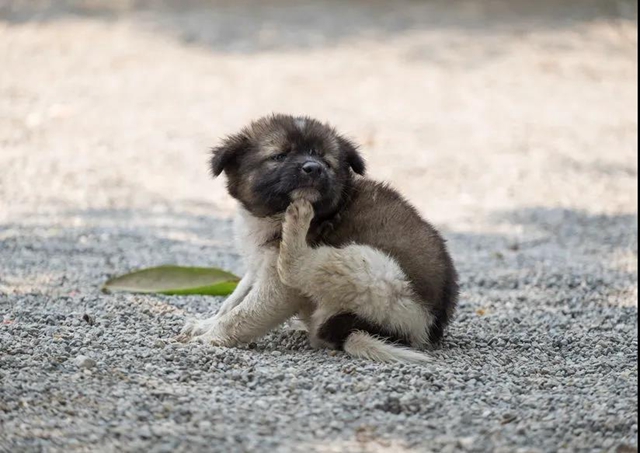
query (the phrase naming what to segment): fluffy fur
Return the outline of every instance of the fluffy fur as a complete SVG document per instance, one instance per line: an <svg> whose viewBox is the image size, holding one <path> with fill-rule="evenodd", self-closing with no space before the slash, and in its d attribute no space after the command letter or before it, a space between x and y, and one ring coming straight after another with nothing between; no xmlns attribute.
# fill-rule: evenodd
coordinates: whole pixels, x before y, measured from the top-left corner
<svg viewBox="0 0 640 453"><path fill-rule="evenodd" d="M314 346L341 349L353 356L379 361L427 362L428 355L411 350L439 341L455 310L458 295L457 276L444 242L435 229L421 218L415 209L395 191L387 186L364 178L365 164L355 145L329 126L309 118L275 115L258 120L214 149L211 165L213 175L227 174L229 193L242 204L236 226L238 246L246 260L248 269L236 290L213 318L188 323L179 337L183 341L190 340L225 346L251 341L296 315L305 325Z"/></svg>

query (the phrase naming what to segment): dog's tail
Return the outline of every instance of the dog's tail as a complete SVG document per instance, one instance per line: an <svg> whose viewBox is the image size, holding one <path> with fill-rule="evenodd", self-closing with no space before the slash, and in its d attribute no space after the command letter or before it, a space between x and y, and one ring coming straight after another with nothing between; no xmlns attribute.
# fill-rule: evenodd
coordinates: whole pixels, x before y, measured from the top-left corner
<svg viewBox="0 0 640 453"><path fill-rule="evenodd" d="M385 362L389 363L398 362L422 364L431 362L431 358L427 355L407 348L388 343L363 331L357 331L350 334L347 338L344 344L344 351L354 357L362 358L378 362Z"/></svg>

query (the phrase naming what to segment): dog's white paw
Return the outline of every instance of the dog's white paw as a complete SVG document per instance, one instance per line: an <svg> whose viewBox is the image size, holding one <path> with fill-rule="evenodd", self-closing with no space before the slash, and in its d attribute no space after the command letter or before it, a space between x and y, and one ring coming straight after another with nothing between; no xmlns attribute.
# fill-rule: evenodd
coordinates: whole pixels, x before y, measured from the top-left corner
<svg viewBox="0 0 640 453"><path fill-rule="evenodd" d="M211 346L216 346L231 347L236 345L237 343L233 338L228 335L225 335L218 326L214 325L208 330L200 335L191 338L191 342L193 342Z"/></svg>
<svg viewBox="0 0 640 453"><path fill-rule="evenodd" d="M308 201L304 199L299 199L292 202L287 208L285 215L285 222L293 226L308 226L314 215L314 210L312 204Z"/></svg>
<svg viewBox="0 0 640 453"><path fill-rule="evenodd" d="M214 323L214 319L212 318L207 319L203 320L193 318L187 320L184 326L181 331L174 339L176 341L185 343L191 340L195 337L199 336L205 333L210 330Z"/></svg>

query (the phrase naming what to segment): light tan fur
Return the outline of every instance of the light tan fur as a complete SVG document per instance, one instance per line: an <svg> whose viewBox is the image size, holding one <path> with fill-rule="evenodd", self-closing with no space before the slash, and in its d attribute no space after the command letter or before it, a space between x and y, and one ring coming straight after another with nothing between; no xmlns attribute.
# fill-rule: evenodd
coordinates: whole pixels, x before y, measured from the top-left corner
<svg viewBox="0 0 640 453"><path fill-rule="evenodd" d="M323 246L311 249L305 240L313 215L312 205L306 200L300 199L293 202L286 211L278 264L278 274L286 285L297 289L315 302L317 308L311 319L310 332L314 333L331 316L345 312L352 312L376 323L387 326L396 333L408 336L413 346L420 347L427 343L426 328L432 322L426 310L417 302L405 275L395 261L381 252L368 246L354 245L338 248Z"/></svg>
<svg viewBox="0 0 640 453"><path fill-rule="evenodd" d="M432 361L429 355L415 351L411 349L390 344L384 341L374 337L365 332L358 331L351 334L345 342L344 349L349 355L378 362L404 362L420 364L428 363Z"/></svg>

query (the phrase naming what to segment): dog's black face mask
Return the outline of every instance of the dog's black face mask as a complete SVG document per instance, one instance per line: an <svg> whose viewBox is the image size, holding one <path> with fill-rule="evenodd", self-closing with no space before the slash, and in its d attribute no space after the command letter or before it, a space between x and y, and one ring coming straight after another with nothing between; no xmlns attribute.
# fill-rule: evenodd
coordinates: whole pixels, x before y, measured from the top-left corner
<svg viewBox="0 0 640 453"><path fill-rule="evenodd" d="M221 146L214 149L211 164L213 174L217 176L224 170L228 178L228 189L230 194L241 202L245 208L255 216L264 217L284 212L292 199L305 198L313 203L317 217L330 216L339 206L351 186L352 171L362 175L365 170L364 162L353 144L339 135L330 127L312 119L277 115L258 120L236 135L227 138Z"/></svg>

